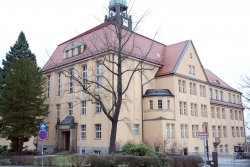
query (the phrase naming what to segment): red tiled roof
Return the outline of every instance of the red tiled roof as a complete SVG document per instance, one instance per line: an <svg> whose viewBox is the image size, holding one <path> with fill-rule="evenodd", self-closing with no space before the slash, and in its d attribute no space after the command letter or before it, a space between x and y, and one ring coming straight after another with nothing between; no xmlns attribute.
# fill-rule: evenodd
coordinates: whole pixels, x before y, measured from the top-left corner
<svg viewBox="0 0 250 167"><path fill-rule="evenodd" d="M113 51L117 49L117 40L115 32L115 27L112 23L106 22L99 25L90 30L87 31L59 45L48 61L43 67L43 71L47 71L67 64L82 60L101 53L108 51ZM166 45L160 43L139 34L133 33L129 39L124 47L122 52L124 53L140 59L147 59L145 60L156 64L163 65L162 62L163 57L159 57L158 55L164 55L164 49ZM86 44L86 48L84 52L80 55L67 59L63 59L63 51L66 46L75 41L80 41ZM129 31L124 30L123 32L125 36L129 37ZM127 40L124 37L123 40Z"/></svg>
<svg viewBox="0 0 250 167"><path fill-rule="evenodd" d="M115 26L109 22L105 22L69 40L64 42L58 46L54 52L51 57L42 69L45 72L61 66L65 65L86 59L96 55L102 53L109 51L113 51L117 49L117 40L115 32ZM141 59L157 64L161 66L155 76L161 76L173 73L175 68L185 49L190 40L185 41L168 46L136 33L133 33L123 49L123 53ZM85 43L87 47L84 52L80 55L67 59L63 59L63 51L70 43L75 41L80 41ZM204 69L206 75L210 84L216 86L221 87L235 91L239 92L234 89L210 71L206 69ZM124 30L122 34L128 37L129 31ZM124 41L127 38L123 38Z"/></svg>
<svg viewBox="0 0 250 167"><path fill-rule="evenodd" d="M204 68L205 73L208 79L209 84L211 84L211 85L224 88L238 92L240 92L233 88L217 76L215 74L209 70Z"/></svg>
<svg viewBox="0 0 250 167"><path fill-rule="evenodd" d="M171 45L165 47L163 56L162 61L162 63L165 65L159 69L156 75L156 76L160 76L172 73L174 72L174 69L179 60L182 53L185 48L185 47L189 41L184 41L179 43Z"/></svg>

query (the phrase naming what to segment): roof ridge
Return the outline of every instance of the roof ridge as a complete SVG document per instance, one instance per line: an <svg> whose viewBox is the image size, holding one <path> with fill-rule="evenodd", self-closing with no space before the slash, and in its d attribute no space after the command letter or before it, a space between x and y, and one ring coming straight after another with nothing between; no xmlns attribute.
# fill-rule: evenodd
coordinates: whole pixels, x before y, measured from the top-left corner
<svg viewBox="0 0 250 167"><path fill-rule="evenodd" d="M59 46L64 44L68 42L78 38L85 35L95 31L111 24L113 23L110 22L106 22L102 23L84 32L66 41L58 45Z"/></svg>

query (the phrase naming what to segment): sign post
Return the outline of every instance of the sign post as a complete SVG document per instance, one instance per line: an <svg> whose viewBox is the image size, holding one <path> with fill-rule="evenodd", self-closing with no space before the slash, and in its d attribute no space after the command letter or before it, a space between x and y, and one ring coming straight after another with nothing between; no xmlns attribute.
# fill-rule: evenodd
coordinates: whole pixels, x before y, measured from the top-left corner
<svg viewBox="0 0 250 167"><path fill-rule="evenodd" d="M206 146L205 143L207 139L208 141L208 132L198 132L198 135L201 140L203 140L204 148L204 160L205 158L204 165L206 162L207 161L209 160L206 158L206 152L209 150L206 150Z"/></svg>
<svg viewBox="0 0 250 167"><path fill-rule="evenodd" d="M46 130L46 124L44 123L40 123L40 130L38 136L38 138L41 142L42 140L42 167L43 167L44 162L43 162L44 148L43 149L44 144L44 140L47 138L48 134Z"/></svg>

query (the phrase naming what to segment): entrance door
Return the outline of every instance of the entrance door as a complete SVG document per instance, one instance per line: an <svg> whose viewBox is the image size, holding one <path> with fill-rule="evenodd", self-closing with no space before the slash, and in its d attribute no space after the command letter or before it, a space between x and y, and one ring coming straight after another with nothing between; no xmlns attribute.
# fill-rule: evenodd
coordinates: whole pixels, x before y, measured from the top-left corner
<svg viewBox="0 0 250 167"><path fill-rule="evenodd" d="M64 147L66 151L69 151L70 145L70 131L63 132L65 133L65 147Z"/></svg>

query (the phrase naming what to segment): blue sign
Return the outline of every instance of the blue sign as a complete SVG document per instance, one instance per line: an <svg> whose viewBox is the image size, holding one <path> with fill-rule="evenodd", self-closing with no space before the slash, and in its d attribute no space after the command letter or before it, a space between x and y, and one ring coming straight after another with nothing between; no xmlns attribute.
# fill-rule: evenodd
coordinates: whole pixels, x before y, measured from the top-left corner
<svg viewBox="0 0 250 167"><path fill-rule="evenodd" d="M38 135L38 138L41 140L45 140L47 138L48 134L45 130L41 130Z"/></svg>
<svg viewBox="0 0 250 167"><path fill-rule="evenodd" d="M40 132L42 130L46 131L46 124L44 123L40 123Z"/></svg>

